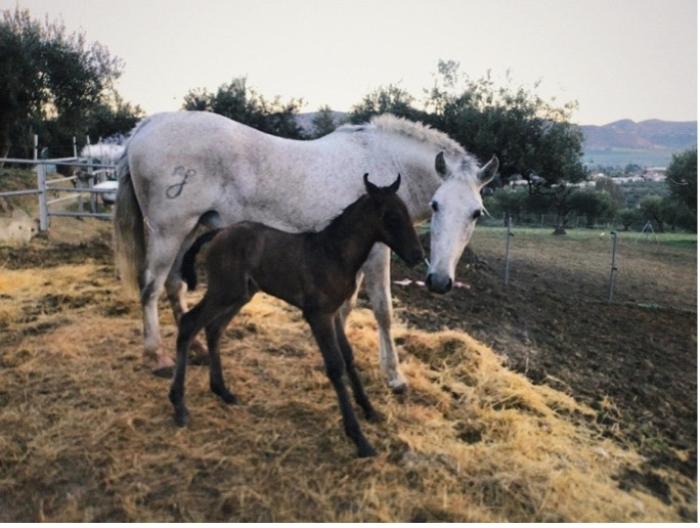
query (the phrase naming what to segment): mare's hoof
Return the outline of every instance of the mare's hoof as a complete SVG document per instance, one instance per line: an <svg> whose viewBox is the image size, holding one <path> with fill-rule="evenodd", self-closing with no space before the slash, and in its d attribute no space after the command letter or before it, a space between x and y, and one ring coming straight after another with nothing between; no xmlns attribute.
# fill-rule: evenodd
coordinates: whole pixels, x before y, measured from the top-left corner
<svg viewBox="0 0 700 528"><path fill-rule="evenodd" d="M404 380L397 381L390 381L389 386L393 394L400 395L408 393L408 383Z"/></svg>
<svg viewBox="0 0 700 528"><path fill-rule="evenodd" d="M187 426L189 413L185 408L180 410L176 410L174 416L175 422L178 427L182 427Z"/></svg>
<svg viewBox="0 0 700 528"><path fill-rule="evenodd" d="M366 445L358 447L358 457L361 458L367 458L376 456L377 454L376 450L371 446L371 445L367 444Z"/></svg>
<svg viewBox="0 0 700 528"><path fill-rule="evenodd" d="M172 378L174 371L174 366L166 366L158 368L152 370L152 374L157 377L164 378Z"/></svg>
<svg viewBox="0 0 700 528"><path fill-rule="evenodd" d="M210 362L209 354L207 349L202 343L195 339L191 344L189 350L189 354L188 361L190 365L201 366L209 366Z"/></svg>

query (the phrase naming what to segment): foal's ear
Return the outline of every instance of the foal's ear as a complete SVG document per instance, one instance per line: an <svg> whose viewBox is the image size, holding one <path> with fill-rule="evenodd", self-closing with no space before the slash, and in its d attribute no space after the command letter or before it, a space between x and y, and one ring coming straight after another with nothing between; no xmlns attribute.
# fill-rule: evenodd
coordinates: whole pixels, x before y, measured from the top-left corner
<svg viewBox="0 0 700 528"><path fill-rule="evenodd" d="M380 193L380 188L375 185L369 181L368 177L368 173L365 173L363 177L364 182L367 193L371 195L376 195Z"/></svg>
<svg viewBox="0 0 700 528"><path fill-rule="evenodd" d="M396 193L398 190L400 186L401 182L401 177L400 173L399 173L396 180L389 186L385 188L385 189L391 193Z"/></svg>

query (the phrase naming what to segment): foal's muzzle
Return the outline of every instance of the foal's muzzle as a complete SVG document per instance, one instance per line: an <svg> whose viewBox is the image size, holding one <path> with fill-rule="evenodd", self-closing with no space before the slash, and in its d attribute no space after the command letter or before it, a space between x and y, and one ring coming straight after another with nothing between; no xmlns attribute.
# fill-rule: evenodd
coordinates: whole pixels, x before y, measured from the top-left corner
<svg viewBox="0 0 700 528"><path fill-rule="evenodd" d="M424 252L421 250L415 250L409 254L405 260L406 264L411 268L419 264L424 261Z"/></svg>
<svg viewBox="0 0 700 528"><path fill-rule="evenodd" d="M452 279L445 275L438 274L434 273L429 273L426 278L425 283L429 291L435 293L442 294L446 293L450 291L452 287Z"/></svg>

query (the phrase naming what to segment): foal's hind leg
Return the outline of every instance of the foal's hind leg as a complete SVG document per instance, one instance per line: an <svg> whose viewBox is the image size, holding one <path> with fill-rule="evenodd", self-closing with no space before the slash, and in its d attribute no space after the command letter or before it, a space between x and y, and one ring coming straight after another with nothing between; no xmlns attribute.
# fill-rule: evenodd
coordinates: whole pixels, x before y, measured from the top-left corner
<svg viewBox="0 0 700 528"><path fill-rule="evenodd" d="M374 456L376 452L365 438L353 411L342 377L345 369L344 361L338 346L335 330L333 316L326 314L305 313L304 315L312 330L323 356L327 374L336 392L343 420L345 432L355 443L360 457Z"/></svg>
<svg viewBox="0 0 700 528"><path fill-rule="evenodd" d="M200 330L222 315L223 309L218 304L213 303L210 296L206 296L191 310L181 317L177 339L177 348L175 372L169 394L169 398L175 409L175 420L178 426L185 426L189 414L185 405L184 394L185 377L187 364L187 352L193 339Z"/></svg>
<svg viewBox="0 0 700 528"><path fill-rule="evenodd" d="M362 408L366 418L371 421L379 421L380 417L371 404L365 392L360 378L355 367L353 350L345 334L342 322L338 314L334 321L338 345L343 357L355 400L360 407Z"/></svg>
<svg viewBox="0 0 700 528"><path fill-rule="evenodd" d="M197 230L193 230L187 238L181 247L165 282L165 288L171 307L176 324L180 321L182 315L188 311L188 306L185 298L185 294L187 287L182 278L181 272L182 260L184 255L191 245L196 235ZM191 357L189 362L194 365L206 365L209 361L209 357L206 349L202 343L195 337L190 346Z"/></svg>
<svg viewBox="0 0 700 528"><path fill-rule="evenodd" d="M230 308L222 315L206 326L207 347L209 351L210 359L210 388L212 392L220 397L226 404L237 404L238 400L236 396L227 389L224 382L220 357L219 345L221 334L231 320L240 310L245 305L247 301L240 301Z"/></svg>

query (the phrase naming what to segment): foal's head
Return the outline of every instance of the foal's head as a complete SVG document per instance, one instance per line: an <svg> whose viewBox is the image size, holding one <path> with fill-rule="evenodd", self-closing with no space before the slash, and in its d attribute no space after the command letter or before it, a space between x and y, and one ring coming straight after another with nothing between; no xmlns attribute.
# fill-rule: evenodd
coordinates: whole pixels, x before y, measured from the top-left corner
<svg viewBox="0 0 700 528"><path fill-rule="evenodd" d="M372 205L372 212L365 221L374 223L379 233L379 240L391 248L407 265L412 267L424 260L424 253L405 204L397 194L401 181L400 173L395 182L386 187L379 187L371 183L368 178L368 173L363 176L367 193Z"/></svg>

